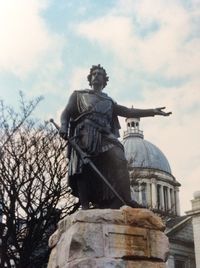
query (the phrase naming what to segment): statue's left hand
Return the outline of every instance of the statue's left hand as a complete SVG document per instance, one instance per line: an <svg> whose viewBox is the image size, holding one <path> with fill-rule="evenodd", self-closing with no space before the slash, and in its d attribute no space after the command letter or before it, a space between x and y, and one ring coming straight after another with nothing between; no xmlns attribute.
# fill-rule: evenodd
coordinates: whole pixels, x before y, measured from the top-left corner
<svg viewBox="0 0 200 268"><path fill-rule="evenodd" d="M64 140L68 140L68 135L67 131L63 131L62 127L61 129L60 127L59 134Z"/></svg>
<svg viewBox="0 0 200 268"><path fill-rule="evenodd" d="M166 107L158 107L160 108L156 108L154 109L155 115L169 116L169 115L173 113L171 112L167 112L167 113L163 111Z"/></svg>

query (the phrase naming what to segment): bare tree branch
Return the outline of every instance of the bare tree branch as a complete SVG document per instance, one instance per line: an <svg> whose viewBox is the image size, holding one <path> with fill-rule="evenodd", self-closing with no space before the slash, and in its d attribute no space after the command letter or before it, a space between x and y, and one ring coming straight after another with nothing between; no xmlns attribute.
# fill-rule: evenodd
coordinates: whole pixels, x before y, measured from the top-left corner
<svg viewBox="0 0 200 268"><path fill-rule="evenodd" d="M2 238L1 245L0 267L10 267L10 259L14 263L14 267L27 268L41 267L40 265L47 260L49 251L47 246L48 238L55 228L58 221L67 214L73 213L80 206L75 202L75 198L70 194L70 190L67 186L66 176L67 172L67 165L65 149L66 145L64 141L59 138L51 127L46 125L38 125L34 120L30 119L30 115L41 100L39 99L26 103L22 94L21 96L21 113L15 113L13 109L6 107L1 101L0 106L0 112L2 116L0 123L0 134L2 143L0 162L0 212L3 218L0 224L0 234Z"/></svg>

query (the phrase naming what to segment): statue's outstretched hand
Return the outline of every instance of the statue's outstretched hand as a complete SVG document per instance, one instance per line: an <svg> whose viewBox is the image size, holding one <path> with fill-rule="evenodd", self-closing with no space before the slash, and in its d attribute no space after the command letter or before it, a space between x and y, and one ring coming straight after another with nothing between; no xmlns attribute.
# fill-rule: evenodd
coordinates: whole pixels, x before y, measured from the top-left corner
<svg viewBox="0 0 200 268"><path fill-rule="evenodd" d="M154 111L155 111L155 115L169 116L169 115L173 113L171 112L167 112L167 113L163 111L166 107L158 107L160 108L155 108Z"/></svg>

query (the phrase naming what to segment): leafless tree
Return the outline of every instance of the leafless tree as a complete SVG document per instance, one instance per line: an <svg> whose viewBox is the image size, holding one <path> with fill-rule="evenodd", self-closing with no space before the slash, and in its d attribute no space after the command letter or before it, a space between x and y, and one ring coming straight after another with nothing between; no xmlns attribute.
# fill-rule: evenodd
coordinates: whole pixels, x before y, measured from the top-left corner
<svg viewBox="0 0 200 268"><path fill-rule="evenodd" d="M1 146L0 169L0 236L1 240L0 251L0 267L38 268L42 266L48 258L48 239L50 235L55 229L57 222L67 214L69 214L76 210L78 206L75 201L74 197L70 196L70 190L67 186L66 178L67 168L67 163L65 150L66 144L49 125L40 125L34 120L30 119L30 115L41 99L37 99L28 103L24 102L23 96L21 94L21 102L22 106L19 113L14 112L14 110L1 104L1 117L0 126Z"/></svg>

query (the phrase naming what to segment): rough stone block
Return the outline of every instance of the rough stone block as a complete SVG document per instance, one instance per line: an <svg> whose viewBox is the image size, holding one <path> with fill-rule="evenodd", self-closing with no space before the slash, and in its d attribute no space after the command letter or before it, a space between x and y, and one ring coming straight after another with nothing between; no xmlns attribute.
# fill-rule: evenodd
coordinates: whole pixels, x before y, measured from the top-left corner
<svg viewBox="0 0 200 268"><path fill-rule="evenodd" d="M148 236L147 230L142 228L126 226L112 225L105 225L104 227L103 225L103 230L105 242L105 256L108 257L124 258L129 258L134 256L141 257L149 257Z"/></svg>
<svg viewBox="0 0 200 268"><path fill-rule="evenodd" d="M57 250L55 246L51 251L51 252L48 264L48 268L55 268L56 266L57 261L57 257L58 253L57 255Z"/></svg>
<svg viewBox="0 0 200 268"><path fill-rule="evenodd" d="M60 230L56 230L51 236L49 240L49 244L48 242L50 248L53 248L58 242L60 238L61 234L59 231Z"/></svg>
<svg viewBox="0 0 200 268"><path fill-rule="evenodd" d="M156 215L151 211L147 209L134 209L134 211L131 207L125 206L124 205L121 209L121 210L124 215L125 220L126 224L131 225L138 226L140 227L154 229L163 231L165 230L165 226L161 219L161 218Z"/></svg>
<svg viewBox="0 0 200 268"><path fill-rule="evenodd" d="M124 223L124 216L121 209L120 210L114 209L95 209L93 210L87 210L87 213L83 210L76 213L72 216L72 223L77 222L81 222L100 223L107 223L120 224Z"/></svg>
<svg viewBox="0 0 200 268"><path fill-rule="evenodd" d="M76 223L72 226L71 226L69 230L62 234L59 241L57 245L57 251L59 255L57 259L57 265L62 268L66 262L72 261L76 259L86 258L99 258L104 256L104 244L102 232L102 224L85 223L81 223Z"/></svg>
<svg viewBox="0 0 200 268"><path fill-rule="evenodd" d="M67 264L62 268L166 268L166 265L163 263L157 262L159 263L149 261L145 261L141 260L140 261L134 260L128 260L130 261L124 260L120 260L109 258L102 258L100 259L86 259L75 261L69 264Z"/></svg>
<svg viewBox="0 0 200 268"><path fill-rule="evenodd" d="M155 258L157 258L163 260L165 263L168 257L169 251L169 243L168 238L164 233L160 231L150 230L149 233L149 238L150 244L149 242L150 250L150 257Z"/></svg>
<svg viewBox="0 0 200 268"><path fill-rule="evenodd" d="M146 209L135 209L125 206L118 210L107 209L103 210L98 209L83 211L79 211L67 217L59 222L57 231L51 237L48 244L53 248L49 261L48 268L82 268L86 267L112 268L165 268L164 260L165 261L169 250L167 238L163 232L164 226L160 218Z"/></svg>

